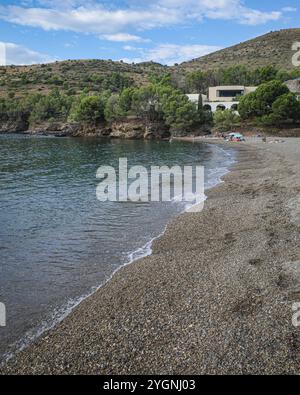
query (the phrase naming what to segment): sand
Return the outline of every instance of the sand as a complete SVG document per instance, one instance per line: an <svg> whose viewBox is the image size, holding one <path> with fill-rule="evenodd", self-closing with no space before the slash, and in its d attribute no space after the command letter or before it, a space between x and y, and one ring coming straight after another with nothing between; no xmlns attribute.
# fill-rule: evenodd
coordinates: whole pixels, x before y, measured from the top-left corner
<svg viewBox="0 0 300 395"><path fill-rule="evenodd" d="M292 304L300 301L300 139L286 139L284 144L253 142L234 145L239 153L239 161L225 177L224 183L210 190L203 213L183 214L170 223L165 234L154 243L153 254L122 269L103 287L91 297L83 302L62 322L53 330L45 334L1 369L2 374L262 374L299 374L300 358L300 328L292 325Z"/></svg>

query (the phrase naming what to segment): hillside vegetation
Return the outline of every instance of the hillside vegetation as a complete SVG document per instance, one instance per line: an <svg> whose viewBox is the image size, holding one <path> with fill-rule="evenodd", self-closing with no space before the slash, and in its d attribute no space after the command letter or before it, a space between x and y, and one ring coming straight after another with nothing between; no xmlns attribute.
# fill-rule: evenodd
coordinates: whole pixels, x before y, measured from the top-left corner
<svg viewBox="0 0 300 395"><path fill-rule="evenodd" d="M288 93L288 87L282 84L287 80L300 77L300 68L281 67L280 61L262 65L253 63L253 57L249 56L249 64L241 64L239 56L231 58L232 62L211 63L215 68L202 67L201 62L207 57L172 68L152 62L137 64L99 60L85 60L57 62L49 64L19 67L15 66L0 67L0 132L37 131L43 132L69 129L71 124L72 131L66 132L74 135L80 130L84 136L87 130L106 135L110 133L114 124L124 125L127 121L137 120L143 136L148 135L151 127L155 129L150 138L157 136L156 130L164 129L173 134L203 133L207 131L215 123L227 128L239 122L235 113L216 114L214 121L211 112L203 110L201 103L197 106L189 101L185 93L207 93L208 87L218 85L263 85L263 98L248 94L241 102L241 115L244 120L267 125L281 124L294 126L299 124L300 118L299 103L295 95ZM300 31L293 28L288 36L285 31L270 34L235 47L250 54L254 47L261 42L266 43L261 52L269 48L269 58L273 58L270 53L279 53L279 48L287 48L287 36L293 40L291 33ZM226 57L235 50L228 49L209 56ZM281 94L276 96L272 89L274 83L274 92L279 85ZM265 103L265 92L270 99ZM130 129L135 128L129 125L129 134L133 136ZM289 106L293 108L292 114L288 111ZM294 41L289 41L290 48ZM72 129L76 125L76 131Z"/></svg>
<svg viewBox="0 0 300 395"><path fill-rule="evenodd" d="M182 72L190 71L196 69L200 69L204 71L219 68L228 67L236 64L245 65L250 68L254 68L272 65L280 69L289 70L293 69L292 58L293 55L292 46L294 42L300 42L300 27L293 29L289 29L272 32L233 46L191 61L183 63L176 68Z"/></svg>
<svg viewBox="0 0 300 395"><path fill-rule="evenodd" d="M272 66L279 71L296 71L291 60L293 55L292 44L300 39L300 29L289 29L270 33L254 39L174 67L168 67L152 62L136 64L129 64L107 60L70 60L48 64L27 66L14 66L0 67L0 97L4 96L9 92L14 92L18 97L28 93L49 93L54 87L59 87L60 91L68 95L78 95L83 92L98 93L107 89L116 92L121 91L124 87L135 86L143 86L149 83L149 78L154 75L161 75L171 72L174 85L185 91L207 89L208 85L223 83L260 83L261 79L254 75L256 69ZM224 69L229 69L234 65L244 66L254 74L245 76L245 71L240 71L230 76L224 75ZM203 81L195 85L195 80L191 82L189 77L194 71L204 73L204 83ZM287 75L287 79L293 76Z"/></svg>
<svg viewBox="0 0 300 395"><path fill-rule="evenodd" d="M12 66L0 67L0 97L5 95L8 92L14 92L20 96L26 93L47 93L56 87L65 93L71 95L76 95L86 91L94 93L108 89L119 90L125 87L134 85L138 86L147 84L150 74L157 73L162 73L167 67L151 62L131 65L121 62L114 62L110 60L69 60L47 64L27 66Z"/></svg>

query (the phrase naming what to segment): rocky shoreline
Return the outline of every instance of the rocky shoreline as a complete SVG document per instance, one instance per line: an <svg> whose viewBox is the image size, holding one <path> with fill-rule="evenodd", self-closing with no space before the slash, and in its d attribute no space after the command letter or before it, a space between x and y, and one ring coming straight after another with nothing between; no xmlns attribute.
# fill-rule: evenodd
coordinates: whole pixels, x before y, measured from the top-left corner
<svg viewBox="0 0 300 395"><path fill-rule="evenodd" d="M104 123L96 126L90 125L86 125L74 122L47 122L37 125L29 125L25 122L5 122L0 123L0 134L10 134L8 133L42 136L67 137L105 137L122 139L151 140L164 140L173 137L187 137L190 135L197 137L213 135L220 135L221 131L216 127L211 128L207 127L200 130L195 130L190 133L183 133L170 131L168 127L162 123L147 123L135 117L129 117L123 120L109 124ZM250 137L258 135L274 136L287 138L300 136L300 128L292 127L287 128L273 127L260 127L246 124L235 128L236 131Z"/></svg>
<svg viewBox="0 0 300 395"><path fill-rule="evenodd" d="M74 123L55 122L49 123L49 122L31 126L23 122L13 123L2 123L0 126L0 133L12 133L44 136L67 137L106 137L122 139L135 139L156 140L169 139L171 135L168 127L160 123L152 123L150 122L147 124L143 121L133 117L131 120L130 118L118 122L114 122L110 124L101 124L96 126L92 125L88 125L72 122Z"/></svg>
<svg viewBox="0 0 300 395"><path fill-rule="evenodd" d="M53 330L45 334L1 369L1 374L299 374L300 352L300 329L292 326L292 304L300 301L300 217L299 213L300 169L299 153L300 140L292 139L280 144L250 143L236 146L239 151L239 161L225 177L225 182L210 190L203 212L182 215L170 223L165 234L154 243L153 254L121 269L110 282L81 304Z"/></svg>

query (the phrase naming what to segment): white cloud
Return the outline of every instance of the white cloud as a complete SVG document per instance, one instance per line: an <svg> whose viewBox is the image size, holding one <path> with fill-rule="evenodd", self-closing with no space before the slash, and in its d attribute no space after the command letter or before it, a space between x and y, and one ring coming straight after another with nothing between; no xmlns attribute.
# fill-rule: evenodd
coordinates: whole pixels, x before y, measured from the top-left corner
<svg viewBox="0 0 300 395"><path fill-rule="evenodd" d="M121 8L109 6L108 0L100 3L94 0L88 0L84 2L80 0L69 0L62 2L55 0L39 0L40 6L0 6L0 19L17 24L41 28L45 30L61 30L112 36L118 34L124 34L127 29L142 30L178 24L188 21L199 21L205 18L211 19L232 20L239 23L253 25L262 24L280 19L283 15L284 10L266 12L246 7L243 0L154 0L150 2L143 2L139 3L130 1L131 6Z"/></svg>
<svg viewBox="0 0 300 395"><path fill-rule="evenodd" d="M55 31L62 30L89 34L93 34L102 39L113 42L128 43L144 43L152 41L139 36L139 32L143 30L176 25L186 23L197 23L205 19L224 20L232 21L240 24L253 25L264 24L278 20L287 12L293 12L297 9L288 6L276 11L262 11L246 6L244 0L157 0L147 1L127 0L127 6L119 6L110 0L67 0L63 1L55 0L23 0L19 6L13 5L0 5L0 19L20 25L41 28L47 31ZM185 60L201 56L219 49L218 47L203 45L184 45L162 44L150 49L137 48L126 44L123 49L131 52L135 51L137 55L134 59L123 59L127 61L147 61L151 60L167 64L179 63ZM11 62L17 64L26 64L43 62L52 60L48 56L14 44L9 44Z"/></svg>
<svg viewBox="0 0 300 395"><path fill-rule="evenodd" d="M0 6L0 18L9 22L26 26L39 27L47 31L52 30L60 30L73 31L85 33L104 34L115 34L121 32L130 27L141 29L148 29L160 26L177 23L180 21L177 10L168 10L158 7L152 7L148 9L120 9L112 10L104 8L101 4L93 7L79 7L66 10L58 8L25 8L17 6Z"/></svg>
<svg viewBox="0 0 300 395"><path fill-rule="evenodd" d="M286 6L287 7L283 7L282 10L284 12L297 12L298 10L298 9L294 7Z"/></svg>
<svg viewBox="0 0 300 395"><path fill-rule="evenodd" d="M167 7L175 7L181 10L181 13L186 15L187 18L201 20L205 18L209 19L232 20L242 24L255 25L264 24L271 21L278 20L283 16L283 10L279 11L274 11L264 12L244 6L244 1L240 0L187 0L183 1L177 0L158 0L160 5Z"/></svg>
<svg viewBox="0 0 300 395"><path fill-rule="evenodd" d="M20 45L13 43L0 42L0 65L27 65L41 63L47 63L55 61L56 59L52 58L48 55L32 50Z"/></svg>
<svg viewBox="0 0 300 395"><path fill-rule="evenodd" d="M147 39L143 39L143 38L139 36L126 33L118 33L114 34L108 34L100 36L100 38L101 38L108 41L119 42L149 42L151 41Z"/></svg>
<svg viewBox="0 0 300 395"><path fill-rule="evenodd" d="M124 47L123 45L123 49L127 51L140 51L144 50L142 48L138 48L134 46L129 45L125 45Z"/></svg>
<svg viewBox="0 0 300 395"><path fill-rule="evenodd" d="M250 25L255 25L264 24L271 21L275 21L280 19L283 13L274 11L275 12L266 13L254 10L245 10L242 17L240 22L243 24Z"/></svg>
<svg viewBox="0 0 300 395"><path fill-rule="evenodd" d="M203 56L221 49L221 48L216 46L202 45L184 45L166 44L162 44L154 48L147 50L132 47L124 48L129 51L136 50L138 54L138 56L134 58L124 58L123 61L130 63L134 62L137 63L148 61L152 61L164 64L171 65Z"/></svg>

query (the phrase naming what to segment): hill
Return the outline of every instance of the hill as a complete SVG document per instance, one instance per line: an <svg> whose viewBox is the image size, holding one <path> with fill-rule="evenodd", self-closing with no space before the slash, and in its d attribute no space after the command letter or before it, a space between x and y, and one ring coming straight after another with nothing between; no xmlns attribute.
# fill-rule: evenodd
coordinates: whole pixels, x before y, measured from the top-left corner
<svg viewBox="0 0 300 395"><path fill-rule="evenodd" d="M152 62L146 62L138 64L127 64L123 62L115 62L111 60L75 60L59 61L48 64L25 66L12 66L0 67L0 97L5 97L10 91L11 95L22 96L28 93L48 93L56 87L70 96L77 95L84 91L91 93L106 90L119 92L125 86L143 86L149 82L149 77L154 74L172 73L173 79L178 87L186 89L185 80L186 74L195 70L207 71L227 68L233 65L245 65L250 69L254 69L268 65L273 65L278 69L289 70L296 69L292 64L292 44L296 41L300 42L300 29L288 29L270 33L191 61L172 67L165 66ZM207 84L218 83L214 77L212 80L208 79Z"/></svg>
<svg viewBox="0 0 300 395"><path fill-rule="evenodd" d="M85 89L91 92L98 92L101 90L116 88L118 90L125 86L135 85L139 86L148 83L150 74L161 73L168 67L152 62L137 64L128 64L121 62L115 62L111 60L98 60L70 60L46 64L26 66L12 66L0 67L0 96L4 96L8 92L16 92L16 94L21 96L26 93L47 93L56 87L68 94L72 95L81 93Z"/></svg>
<svg viewBox="0 0 300 395"><path fill-rule="evenodd" d="M184 72L199 69L204 71L221 68L229 67L236 64L245 65L250 68L254 68L263 67L269 65L274 65L277 69L289 70L293 69L292 58L293 54L292 45L295 42L300 42L300 27L293 29L289 29L272 32L233 46L193 60L182 64L175 68L178 71Z"/></svg>

